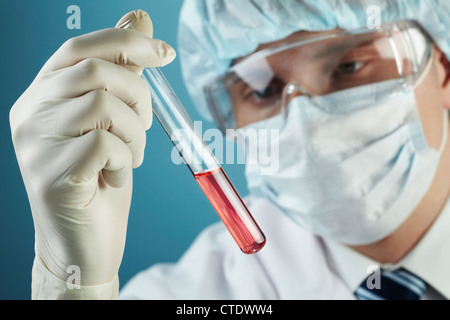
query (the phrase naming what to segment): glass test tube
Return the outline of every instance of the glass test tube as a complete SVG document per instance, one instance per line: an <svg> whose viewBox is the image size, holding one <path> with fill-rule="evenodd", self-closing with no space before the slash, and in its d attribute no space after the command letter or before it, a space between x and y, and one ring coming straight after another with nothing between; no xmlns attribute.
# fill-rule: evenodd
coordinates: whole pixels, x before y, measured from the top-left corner
<svg viewBox="0 0 450 320"><path fill-rule="evenodd" d="M144 68L142 77L148 84L151 92L153 112L172 141L203 191L211 203L242 252L249 254L257 252L265 245L266 240L264 235L222 168L203 139L201 134L194 124L163 74L159 68ZM130 19L118 27L126 29L133 29Z"/></svg>
<svg viewBox="0 0 450 320"><path fill-rule="evenodd" d="M156 116L202 189L242 252L249 254L259 251L265 244L266 239L261 230L215 157L203 139L201 134L195 126L159 68L145 68L142 76L149 84L152 100L153 111Z"/></svg>

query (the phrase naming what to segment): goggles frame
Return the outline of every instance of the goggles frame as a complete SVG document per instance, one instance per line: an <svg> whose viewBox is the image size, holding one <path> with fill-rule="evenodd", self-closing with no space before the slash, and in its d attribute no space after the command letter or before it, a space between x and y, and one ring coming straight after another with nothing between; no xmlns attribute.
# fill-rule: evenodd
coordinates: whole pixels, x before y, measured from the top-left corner
<svg viewBox="0 0 450 320"><path fill-rule="evenodd" d="M333 30L326 34L309 36L300 40L283 41L274 46L266 48L251 54L229 68L226 73L215 78L206 85L203 89L206 99L208 107L218 128L225 134L226 130L231 128L235 129L235 122L231 102L223 103L224 98L229 100L228 92L220 92L221 98L217 99L217 92L221 91L236 79L239 69L275 54L288 50L330 39L346 36L380 33L384 34L389 41L396 63L399 77L402 87L406 88L415 83L420 77L423 70L431 58L434 47L434 42L428 33L423 29L419 23L414 20L400 20L394 22L383 24L378 29L370 29L366 27L353 30L345 30L339 29ZM411 29L417 29L424 40L424 53L419 56L418 49L413 46L417 40L412 39ZM409 75L405 75L402 61L402 57L399 52L399 40L403 50L411 60L413 69ZM296 84L288 83L285 86L289 92ZM404 35L399 39L394 36L400 32ZM305 95L309 95L302 87L296 86L297 89L305 91ZM229 104L229 108L223 108L224 104Z"/></svg>

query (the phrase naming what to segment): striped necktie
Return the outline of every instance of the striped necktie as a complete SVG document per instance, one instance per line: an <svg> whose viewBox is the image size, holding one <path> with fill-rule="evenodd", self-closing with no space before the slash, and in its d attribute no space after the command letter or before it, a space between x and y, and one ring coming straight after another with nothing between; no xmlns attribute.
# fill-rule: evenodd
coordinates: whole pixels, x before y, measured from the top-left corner
<svg viewBox="0 0 450 320"><path fill-rule="evenodd" d="M362 283L355 292L356 298L360 300L420 300L426 289L426 283L421 279L413 274L402 268L396 270L390 271L381 270L378 288L374 287L367 279Z"/></svg>

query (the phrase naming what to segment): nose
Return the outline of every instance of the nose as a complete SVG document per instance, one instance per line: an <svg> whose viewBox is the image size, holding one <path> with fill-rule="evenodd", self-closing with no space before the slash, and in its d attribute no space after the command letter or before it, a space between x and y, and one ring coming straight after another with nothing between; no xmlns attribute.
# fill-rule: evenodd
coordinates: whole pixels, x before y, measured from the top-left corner
<svg viewBox="0 0 450 320"><path fill-rule="evenodd" d="M289 110L289 104L292 99L299 96L305 96L311 99L312 97L308 90L302 86L296 85L295 83L289 82L291 83L287 83L283 89L281 103L281 112L283 116L285 121L286 121L288 116Z"/></svg>

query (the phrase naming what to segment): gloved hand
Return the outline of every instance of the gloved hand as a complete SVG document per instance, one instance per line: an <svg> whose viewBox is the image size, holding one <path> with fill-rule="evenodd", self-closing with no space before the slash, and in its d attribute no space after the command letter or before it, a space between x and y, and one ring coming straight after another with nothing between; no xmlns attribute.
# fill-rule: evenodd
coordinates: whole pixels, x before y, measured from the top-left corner
<svg viewBox="0 0 450 320"><path fill-rule="evenodd" d="M68 40L45 64L33 82L14 105L9 113L14 147L29 199L35 228L35 260L33 268L33 298L114 298L118 292L118 270L122 259L132 192L132 169L142 164L146 137L145 130L149 129L152 122L151 98L146 82L139 77L143 67L162 66L171 62L175 56L174 49L162 41L152 39L152 24L148 15L140 10L125 15L117 24L132 18L134 31L114 28L97 31ZM65 282L73 275L71 265L80 270L81 290L68 289Z"/></svg>

